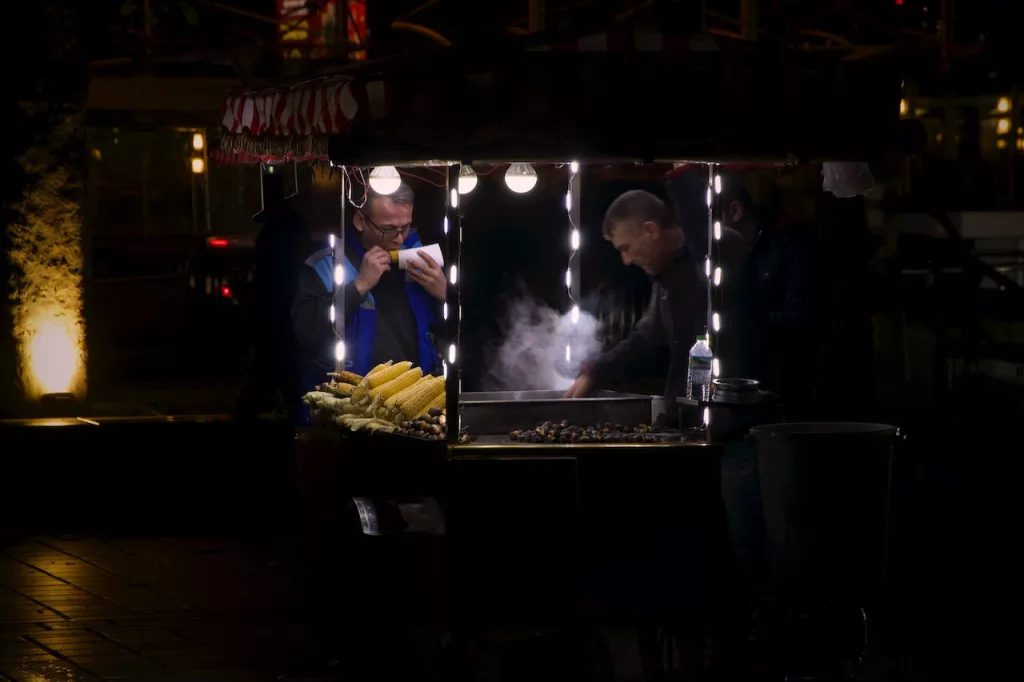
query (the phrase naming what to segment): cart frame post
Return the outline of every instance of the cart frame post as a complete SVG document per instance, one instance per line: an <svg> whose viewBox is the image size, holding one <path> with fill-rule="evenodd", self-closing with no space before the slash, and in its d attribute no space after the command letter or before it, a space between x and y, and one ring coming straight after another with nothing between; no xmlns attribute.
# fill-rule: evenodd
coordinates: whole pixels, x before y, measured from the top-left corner
<svg viewBox="0 0 1024 682"><path fill-rule="evenodd" d="M447 418L448 422L447 439L449 443L458 443L461 427L461 417L459 407L459 398L461 390L461 359L458 355L461 324L461 280L459 276L461 268L461 247L462 231L460 201L458 187L462 164L457 163L448 166L446 183L445 214L443 221L443 232L446 238L446 261L448 265L448 283L446 301L443 306L448 349L440 349L445 380Z"/></svg>

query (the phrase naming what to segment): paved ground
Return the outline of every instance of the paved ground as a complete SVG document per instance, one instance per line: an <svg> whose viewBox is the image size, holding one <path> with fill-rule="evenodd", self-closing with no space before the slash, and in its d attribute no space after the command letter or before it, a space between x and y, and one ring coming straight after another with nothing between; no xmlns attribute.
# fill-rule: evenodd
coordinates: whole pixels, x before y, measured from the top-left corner
<svg viewBox="0 0 1024 682"><path fill-rule="evenodd" d="M96 680L216 680L225 682L275 679L277 675L317 656L310 622L302 622L294 596L280 570L219 542L156 539L100 539L93 537L38 537L6 548L0 559L0 679L22 682Z"/></svg>

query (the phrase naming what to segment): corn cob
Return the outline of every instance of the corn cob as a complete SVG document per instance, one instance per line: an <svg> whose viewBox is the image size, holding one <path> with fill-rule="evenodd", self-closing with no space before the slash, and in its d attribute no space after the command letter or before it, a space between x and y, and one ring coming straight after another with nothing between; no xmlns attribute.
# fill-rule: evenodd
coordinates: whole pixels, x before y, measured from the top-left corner
<svg viewBox="0 0 1024 682"><path fill-rule="evenodd" d="M372 369L367 374L364 379L372 375L389 367L394 363L390 360L385 363L378 365Z"/></svg>
<svg viewBox="0 0 1024 682"><path fill-rule="evenodd" d="M439 408L443 410L446 405L446 393L443 389L433 400L431 403L426 406L412 418L415 419L425 415L433 408Z"/></svg>
<svg viewBox="0 0 1024 682"><path fill-rule="evenodd" d="M396 401L395 409L404 420L409 420L430 404L444 389L444 377L435 377L433 381L423 383L411 394L404 399L400 404Z"/></svg>
<svg viewBox="0 0 1024 682"><path fill-rule="evenodd" d="M396 403L400 402L413 393L416 388L429 381L433 381L434 377L431 375L423 375L415 382L401 391L392 395L385 399L384 404L385 408L391 409L395 407Z"/></svg>
<svg viewBox="0 0 1024 682"><path fill-rule="evenodd" d="M350 384L354 386L359 384L362 381L363 377L353 372L345 371L340 372L334 372L328 373L328 377L338 382Z"/></svg>
<svg viewBox="0 0 1024 682"><path fill-rule="evenodd" d="M375 374L371 374L364 378L364 382L368 384L369 388L373 389L394 379L409 371L412 367L412 363L408 361L404 361L392 365Z"/></svg>
<svg viewBox="0 0 1024 682"><path fill-rule="evenodd" d="M354 391L356 387L355 385L347 383L333 383L327 385L327 391L339 397L350 397Z"/></svg>
<svg viewBox="0 0 1024 682"><path fill-rule="evenodd" d="M365 376L352 395L353 400L358 401L366 399L372 402L372 398L369 395L371 390L399 376L411 368L412 363L407 361L392 365L390 360L387 365L380 369L375 369Z"/></svg>
<svg viewBox="0 0 1024 682"><path fill-rule="evenodd" d="M370 390L371 397L375 399L379 398L383 401L410 386L422 377L422 370L418 368L412 368L385 383L379 384ZM370 382L372 385L373 381L371 378Z"/></svg>

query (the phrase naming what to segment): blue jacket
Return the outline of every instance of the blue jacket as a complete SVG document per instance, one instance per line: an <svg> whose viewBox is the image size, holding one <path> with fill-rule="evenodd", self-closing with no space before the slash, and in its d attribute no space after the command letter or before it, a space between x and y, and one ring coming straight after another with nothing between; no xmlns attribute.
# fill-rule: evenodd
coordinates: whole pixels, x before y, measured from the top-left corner
<svg viewBox="0 0 1024 682"><path fill-rule="evenodd" d="M376 322L375 300L372 292L368 292L361 304L350 311L345 321L345 338L346 348L345 369L364 376L372 368ZM431 336L431 329L436 321L433 300L419 285L407 281L406 292L415 318L418 343L418 365L425 374L433 372L438 366L437 351ZM327 292L333 290L334 255L328 247L315 252L305 263L314 269ZM346 250L349 255L344 262L345 283L352 283L359 273L350 254L357 254L360 258L366 253L353 231L349 231L346 240ZM312 369L318 376L305 378L307 390L323 380L323 369L334 365L334 339L319 351L322 357L315 358ZM422 245L416 234L411 234L400 248L418 247Z"/></svg>

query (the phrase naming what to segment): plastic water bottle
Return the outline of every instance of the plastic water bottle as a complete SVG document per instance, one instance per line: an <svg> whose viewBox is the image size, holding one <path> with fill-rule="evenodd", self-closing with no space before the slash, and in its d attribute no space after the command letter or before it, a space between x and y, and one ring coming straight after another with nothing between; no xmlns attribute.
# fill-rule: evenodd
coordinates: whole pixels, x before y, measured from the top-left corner
<svg viewBox="0 0 1024 682"><path fill-rule="evenodd" d="M702 400L706 401L710 399L710 390L713 360L713 355L706 335L699 335L695 343L689 351L689 355L687 376L688 398L696 400Z"/></svg>

